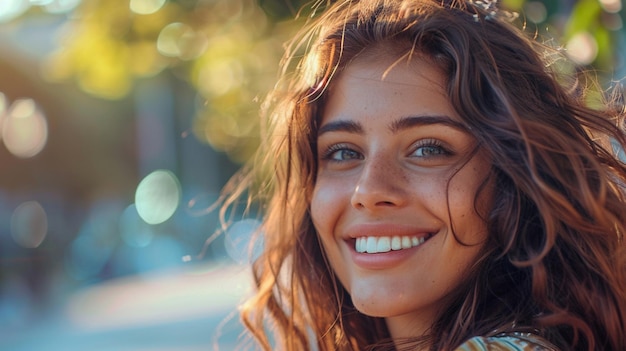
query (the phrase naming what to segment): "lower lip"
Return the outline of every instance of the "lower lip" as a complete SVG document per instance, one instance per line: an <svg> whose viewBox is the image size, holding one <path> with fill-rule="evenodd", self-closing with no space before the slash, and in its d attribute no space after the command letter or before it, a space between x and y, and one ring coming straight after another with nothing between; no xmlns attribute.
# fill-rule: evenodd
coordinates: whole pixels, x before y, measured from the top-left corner
<svg viewBox="0 0 626 351"><path fill-rule="evenodd" d="M389 252L371 254L365 253L360 253L356 252L353 246L350 249L353 262L362 269L377 270L388 269L401 264L414 254L417 250L425 244L426 242L418 246L407 249L387 251Z"/></svg>

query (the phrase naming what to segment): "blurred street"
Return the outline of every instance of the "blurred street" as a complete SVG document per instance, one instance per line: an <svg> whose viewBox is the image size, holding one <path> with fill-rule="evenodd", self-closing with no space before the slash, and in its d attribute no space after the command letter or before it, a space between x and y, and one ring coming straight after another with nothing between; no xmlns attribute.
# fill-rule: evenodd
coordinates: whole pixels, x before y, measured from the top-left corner
<svg viewBox="0 0 626 351"><path fill-rule="evenodd" d="M207 350L235 350L243 328L239 322L236 306L249 291L250 287L247 269L241 266L213 264L208 266L196 267L142 276L122 278L101 283L78 291L56 306L38 316L36 321L23 320L21 324L0 328L0 350L13 351L77 351L87 350L110 351L184 351Z"/></svg>

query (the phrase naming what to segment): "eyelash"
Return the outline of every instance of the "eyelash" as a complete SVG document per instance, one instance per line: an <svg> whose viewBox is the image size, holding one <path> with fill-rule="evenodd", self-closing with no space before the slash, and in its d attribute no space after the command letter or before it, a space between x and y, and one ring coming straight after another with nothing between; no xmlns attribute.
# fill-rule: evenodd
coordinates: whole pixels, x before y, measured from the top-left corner
<svg viewBox="0 0 626 351"><path fill-rule="evenodd" d="M322 153L321 158L324 160L335 162L344 162L349 160L338 160L333 157L334 155L340 151L349 151L354 153L358 155L358 159L362 159L362 155L347 144L335 144L331 145Z"/></svg>
<svg viewBox="0 0 626 351"><path fill-rule="evenodd" d="M416 157L435 157L451 155L453 154L448 149L444 147L442 141L435 139L422 139L415 143L412 149L411 155L415 154L417 151L423 148L431 148L436 149L438 153L434 155L418 156Z"/></svg>
<svg viewBox="0 0 626 351"><path fill-rule="evenodd" d="M412 150L409 155L420 158L436 157L452 155L452 152L445 148L440 140L434 139L421 139L413 145ZM361 159L363 158L362 154L346 144L343 144L331 144L322 154L320 159L335 162L344 162L356 159ZM342 159L335 159L334 156L341 151L348 151L354 153L356 157L348 160ZM436 149L437 154L431 155L413 156L419 149L431 148Z"/></svg>

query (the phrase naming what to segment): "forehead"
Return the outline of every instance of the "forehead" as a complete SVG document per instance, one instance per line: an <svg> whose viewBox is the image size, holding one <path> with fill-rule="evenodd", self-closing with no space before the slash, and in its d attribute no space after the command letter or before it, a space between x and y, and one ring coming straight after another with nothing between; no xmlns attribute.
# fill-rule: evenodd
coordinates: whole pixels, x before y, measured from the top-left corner
<svg viewBox="0 0 626 351"><path fill-rule="evenodd" d="M356 81L360 79L364 83L370 81L378 81L389 83L390 88L395 83L399 89L403 86L409 89L416 85L427 85L432 90L436 90L443 94L447 97L446 90L447 85L445 71L431 57L424 53L415 50L409 45L400 41L385 41L372 46L368 47L352 58L348 60L331 82L327 91L332 96L339 86L345 85L346 80Z"/></svg>
<svg viewBox="0 0 626 351"><path fill-rule="evenodd" d="M350 62L334 80L329 89L323 115L325 120L333 116L339 117L347 113L357 115L361 114L382 116L391 115L399 116L429 113L442 113L456 117L445 88L445 77L439 67L426 57L421 55L410 56L406 55L400 56L386 54L381 51L371 51L359 56Z"/></svg>

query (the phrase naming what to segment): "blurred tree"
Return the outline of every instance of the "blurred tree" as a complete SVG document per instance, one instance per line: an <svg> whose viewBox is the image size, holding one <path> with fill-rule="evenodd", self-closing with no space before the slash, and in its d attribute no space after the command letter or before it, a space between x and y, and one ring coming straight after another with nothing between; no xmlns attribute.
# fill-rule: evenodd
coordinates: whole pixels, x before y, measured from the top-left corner
<svg viewBox="0 0 626 351"><path fill-rule="evenodd" d="M118 99L132 93L134 80L160 74L166 70L173 72L172 76L191 83L198 92L198 106L193 131L197 138L228 154L236 162L244 162L256 148L258 124L256 116L259 97L270 89L276 78L277 67L282 51L282 45L299 25L311 15L313 7L321 8L332 1L320 0L84 0L67 23L58 51L50 57L45 66L46 77L53 80L75 79L82 89L101 98ZM623 70L623 54L618 49L624 47L624 12L620 0L502 0L503 6L521 14L520 19L527 30L545 40L563 44L568 54L583 70L593 66L607 79L611 79L617 70Z"/></svg>
<svg viewBox="0 0 626 351"><path fill-rule="evenodd" d="M624 44L624 22L626 18L622 5L621 0L549 0L503 0L503 4L511 10L519 12L528 30L535 31L539 35L549 41L553 41L564 47L569 57L582 68L596 68L607 80L614 73L616 68L622 69L623 54L618 51Z"/></svg>

